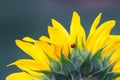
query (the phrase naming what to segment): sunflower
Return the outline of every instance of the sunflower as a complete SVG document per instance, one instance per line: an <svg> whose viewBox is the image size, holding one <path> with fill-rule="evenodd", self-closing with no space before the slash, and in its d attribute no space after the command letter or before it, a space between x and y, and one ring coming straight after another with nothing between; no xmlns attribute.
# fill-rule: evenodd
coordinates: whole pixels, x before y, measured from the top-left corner
<svg viewBox="0 0 120 80"><path fill-rule="evenodd" d="M99 24L101 19L102 13L99 13L98 15L93 22L89 33L87 39L86 38L86 34L80 20L80 17L77 12L74 11L73 14L70 27L70 34L63 26L63 25L54 19L52 19L52 26L48 26L48 31L49 37L43 36L40 37L38 41L29 37L25 37L21 40L16 40L16 45L31 57L33 59L21 59L14 62L8 65L8 66L15 65L20 69L23 71L19 72L13 73L8 76L7 76L6 80L120 80L120 59L119 61L120 56L119 51L120 53L120 36L118 35L110 35L110 33L111 29L115 26L116 22L115 20L108 20L101 24Z"/></svg>

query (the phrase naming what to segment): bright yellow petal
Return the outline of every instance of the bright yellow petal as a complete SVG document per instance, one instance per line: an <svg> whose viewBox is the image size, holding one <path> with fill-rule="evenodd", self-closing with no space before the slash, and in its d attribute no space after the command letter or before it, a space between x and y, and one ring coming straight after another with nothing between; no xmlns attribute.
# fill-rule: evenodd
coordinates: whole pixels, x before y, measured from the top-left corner
<svg viewBox="0 0 120 80"><path fill-rule="evenodd" d="M99 49L103 47L104 47L107 42L109 42L107 38L111 30L114 27L115 24L115 21L110 21L110 22L108 22L108 23L106 22L106 24L104 25L104 22L103 25L100 26L101 30L100 30L100 33L98 34L98 36L95 37L95 39L97 39L94 45L92 51L93 53L96 52ZM105 26L103 27L104 29L102 29L102 26ZM98 28L98 32L99 32L99 28ZM104 30L103 32L102 30ZM105 27L105 28L104 27ZM102 31L102 32L101 32ZM99 36L99 37L98 36Z"/></svg>
<svg viewBox="0 0 120 80"><path fill-rule="evenodd" d="M54 47L51 45L47 43L42 41L37 41L39 42L35 42L35 46L42 48L46 53L48 55L53 58L53 59L58 60L57 56L57 52L54 52Z"/></svg>
<svg viewBox="0 0 120 80"><path fill-rule="evenodd" d="M44 53L42 49L42 48L39 47L39 50L38 47L37 48L34 44L27 42L25 42L20 40L16 40L16 45L19 47L29 55L34 59L40 61L41 59L47 57L45 56L41 56L45 54Z"/></svg>
<svg viewBox="0 0 120 80"><path fill-rule="evenodd" d="M103 56L105 56L115 50L119 47L120 47L120 43L118 42L113 42L109 43L110 44L106 47L105 48L103 54Z"/></svg>
<svg viewBox="0 0 120 80"><path fill-rule="evenodd" d="M32 71L33 70L49 70L49 67L47 63L44 64L44 62L43 64L41 60L41 63L36 61L37 60L24 59L19 59L21 60L17 60L17 61L10 64L11 65L15 65L21 69L21 70L26 71L31 74L34 75L44 75L41 73L42 74Z"/></svg>
<svg viewBox="0 0 120 80"><path fill-rule="evenodd" d="M48 26L48 31L50 38L50 40L48 37L44 36L40 37L39 39L43 41L49 42L60 45L64 45L65 42L68 42L68 39L69 35L67 31L62 25L63 24L61 24L57 21L54 19L52 19L53 28L52 26Z"/></svg>
<svg viewBox="0 0 120 80"><path fill-rule="evenodd" d="M120 58L115 64L112 71L115 72L120 72Z"/></svg>
<svg viewBox="0 0 120 80"><path fill-rule="evenodd" d="M73 14L70 28L70 34L71 44L76 42L76 39L78 40L78 46L81 47L82 43L83 42L85 43L86 37L85 31L84 30L80 22L80 16L76 13L78 12L73 12ZM77 37L78 38L76 38L76 37ZM82 40L83 40L83 41L82 41Z"/></svg>
<svg viewBox="0 0 120 80"><path fill-rule="evenodd" d="M58 61L59 60L58 57L60 57L62 47L58 45L54 44L49 44L45 42L41 41L38 42L37 43L36 41L35 46L42 48L46 53L47 54L54 59ZM68 46L64 46L62 51L65 56L67 57L68 55Z"/></svg>
<svg viewBox="0 0 120 80"><path fill-rule="evenodd" d="M45 68L47 67L48 67L48 65L49 63L47 58L42 48L43 47L39 47L34 44L26 42L20 41L21 40L16 40L16 43L18 47L19 47L29 55L32 56L33 59L37 60L40 64L45 66L46 65L46 67L44 68L46 69L50 69L48 68ZM42 45L42 44L41 43L41 45Z"/></svg>
<svg viewBox="0 0 120 80"><path fill-rule="evenodd" d="M16 45L25 52L29 55L34 59L38 59L39 60L41 58L37 57L41 55L39 54L37 54L36 51L35 47L32 43L26 42L24 42L20 40L16 40Z"/></svg>
<svg viewBox="0 0 120 80"><path fill-rule="evenodd" d="M111 64L112 63L119 60L120 58L120 48L117 48L113 53L110 59Z"/></svg>
<svg viewBox="0 0 120 80"><path fill-rule="evenodd" d="M120 77L118 77L114 80L120 80Z"/></svg>
<svg viewBox="0 0 120 80"><path fill-rule="evenodd" d="M110 41L119 42L120 44L120 35L111 35L108 37L112 40Z"/></svg>
<svg viewBox="0 0 120 80"><path fill-rule="evenodd" d="M54 29L59 29L61 32L61 34L64 34L67 38L69 35L67 31L62 25L63 24L61 24L57 21L54 19L52 19L52 22Z"/></svg>
<svg viewBox="0 0 120 80"><path fill-rule="evenodd" d="M89 34L88 39L90 35L91 37L91 33L92 34L96 31L96 27L97 28L99 24L101 19L102 13L98 13L100 14L97 16L92 24Z"/></svg>
<svg viewBox="0 0 120 80"><path fill-rule="evenodd" d="M115 25L115 21L113 20L109 20L111 21L107 21L102 24L94 33L95 34L92 34L89 38L88 40L87 38L86 47L89 53L90 50L92 50L92 53L94 53L99 49L103 47L109 42L108 37L109 34L111 30L114 26Z"/></svg>
<svg viewBox="0 0 120 80"><path fill-rule="evenodd" d="M29 37L24 37L23 40L25 41L32 42L36 42L38 40L35 40Z"/></svg>
<svg viewBox="0 0 120 80"><path fill-rule="evenodd" d="M39 39L39 40L44 41L50 43L51 43L50 39L49 38L45 36L41 36Z"/></svg>
<svg viewBox="0 0 120 80"><path fill-rule="evenodd" d="M66 45L64 44L68 43L69 38L67 37L69 37L65 32L64 34L64 30L58 28L54 28L49 26L48 29L48 30L50 37L51 43L61 46Z"/></svg>
<svg viewBox="0 0 120 80"><path fill-rule="evenodd" d="M8 76L7 76L6 80L41 80L39 79L34 77L29 75L30 74L28 74L24 72L16 72L18 73L13 73Z"/></svg>

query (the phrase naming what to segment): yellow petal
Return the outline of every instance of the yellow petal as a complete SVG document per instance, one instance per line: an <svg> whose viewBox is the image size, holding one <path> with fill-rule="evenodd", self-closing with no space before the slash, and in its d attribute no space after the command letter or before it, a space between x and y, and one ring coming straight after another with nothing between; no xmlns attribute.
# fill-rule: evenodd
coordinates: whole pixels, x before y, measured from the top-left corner
<svg viewBox="0 0 120 80"><path fill-rule="evenodd" d="M119 42L120 44L120 35L110 35L109 37L112 41L117 42Z"/></svg>
<svg viewBox="0 0 120 80"><path fill-rule="evenodd" d="M16 40L16 45L19 47L29 55L34 59L36 60L40 60L41 59L41 55L45 54L44 53L42 49L40 47L39 49L37 48L36 47L34 44L27 42L22 41L20 40Z"/></svg>
<svg viewBox="0 0 120 80"><path fill-rule="evenodd" d="M118 77L114 80L120 80L120 77Z"/></svg>
<svg viewBox="0 0 120 80"><path fill-rule="evenodd" d="M112 71L115 72L120 72L120 58L115 64Z"/></svg>
<svg viewBox="0 0 120 80"><path fill-rule="evenodd" d="M112 63L119 60L120 58L120 48L117 48L113 53L111 57L110 58L110 62Z"/></svg>
<svg viewBox="0 0 120 80"><path fill-rule="evenodd" d="M92 24L88 38L89 38L90 35L94 33L96 29L99 24L101 19L102 13L98 13L100 14L97 16Z"/></svg>
<svg viewBox="0 0 120 80"><path fill-rule="evenodd" d="M85 31L84 30L80 22L80 16L76 13L78 12L73 12L73 14L70 28L70 35L71 43L75 43L76 41L76 36L78 41L78 46L81 47L82 43L83 42L85 43L86 37ZM82 40L83 40L83 41L82 41Z"/></svg>
<svg viewBox="0 0 120 80"><path fill-rule="evenodd" d="M26 71L31 74L34 75L44 75L42 73L38 73L31 70L49 70L49 67L47 63L46 64L42 63L42 60L41 63L36 61L36 60L25 59L21 59L19 60L18 60L10 64L11 65L15 65L21 69L21 70Z"/></svg>
<svg viewBox="0 0 120 80"><path fill-rule="evenodd" d="M54 47L51 45L47 43L42 41L37 41L39 42L35 42L35 46L42 48L46 53L48 55L53 58L53 59L58 60L57 56L57 52L54 52Z"/></svg>
<svg viewBox="0 0 120 80"><path fill-rule="evenodd" d="M111 20L107 21L100 25L100 28L99 26L97 30L98 32L102 30L104 31L105 28L106 30L106 34L109 34L112 28L115 26L116 22L115 20Z"/></svg>
<svg viewBox="0 0 120 80"><path fill-rule="evenodd" d="M59 29L61 32L61 34L65 34L67 38L69 35L67 31L63 26L63 25L54 19L52 19L52 23L54 28L57 29Z"/></svg>
<svg viewBox="0 0 120 80"><path fill-rule="evenodd" d="M24 42L20 40L16 40L16 45L25 52L33 58L36 59L40 60L39 59L41 58L37 57L41 55L39 54L37 54L36 51L35 47L32 43Z"/></svg>
<svg viewBox="0 0 120 80"><path fill-rule="evenodd" d="M65 34L63 29L55 28L49 26L48 28L49 36L50 34L50 39L52 43L57 45L62 46L67 43L68 43L69 38L67 37L69 37L66 33Z"/></svg>
<svg viewBox="0 0 120 80"><path fill-rule="evenodd" d="M94 33L95 34L91 34L91 35L87 40L86 45L86 49L87 47L88 53L92 48L92 53L94 53L99 49L103 47L108 43L105 42L109 42L108 37L109 34L111 30L114 26L115 25L115 21L113 20L109 20L111 21L107 21L102 24Z"/></svg>
<svg viewBox="0 0 120 80"><path fill-rule="evenodd" d="M69 35L67 31L62 25L63 24L61 24L57 21L54 19L52 19L52 21L53 27L49 26L48 27L48 31L50 38L50 40L48 37L44 36L40 37L39 39L43 41L50 42L56 44L63 45L65 42L64 41L68 42L65 40L68 40Z"/></svg>
<svg viewBox="0 0 120 80"><path fill-rule="evenodd" d="M16 43L18 47L19 47L29 55L34 59L38 61L38 63L39 61L41 65L42 64L43 66L43 64L47 66L48 64L48 60L42 48L35 45L31 43L25 42L18 40L16 40ZM41 43L41 45L42 45L42 44Z"/></svg>
<svg viewBox="0 0 120 80"><path fill-rule="evenodd" d="M35 40L29 37L24 37L23 40L25 41L32 42L36 42L38 40Z"/></svg>
<svg viewBox="0 0 120 80"><path fill-rule="evenodd" d="M8 76L7 76L6 80L41 80L39 79L38 79L24 72L16 72L18 73L13 73Z"/></svg>
<svg viewBox="0 0 120 80"><path fill-rule="evenodd" d="M120 42L110 42L112 43L108 43L110 44L105 48L103 52L103 56L105 56L113 51L119 47L120 47Z"/></svg>
<svg viewBox="0 0 120 80"><path fill-rule="evenodd" d="M39 40L44 41L50 43L51 43L50 39L49 38L45 36L41 36L39 39Z"/></svg>
<svg viewBox="0 0 120 80"><path fill-rule="evenodd" d="M99 34L98 34L98 36L95 37L95 39L97 39L93 47L92 52L94 53L97 50L101 48L104 47L107 42L109 42L107 38L111 30L114 26L115 25L115 22L114 21L113 22L112 21L111 22L108 22L108 24L106 23L106 25L103 25L104 27L106 27L106 29L103 29L104 31L102 31L102 28ZM99 28L98 29L99 30ZM104 24L104 23L103 23ZM102 25L101 25L102 26ZM102 32L101 32L102 31ZM97 34L97 33L96 34Z"/></svg>

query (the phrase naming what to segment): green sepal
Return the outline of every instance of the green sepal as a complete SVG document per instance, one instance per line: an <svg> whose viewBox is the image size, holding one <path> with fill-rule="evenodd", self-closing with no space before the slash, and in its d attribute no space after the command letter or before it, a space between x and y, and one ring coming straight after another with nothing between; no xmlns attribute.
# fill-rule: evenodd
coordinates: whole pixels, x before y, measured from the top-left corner
<svg viewBox="0 0 120 80"><path fill-rule="evenodd" d="M48 80L50 79L46 76L36 76L38 79L43 80Z"/></svg>
<svg viewBox="0 0 120 80"><path fill-rule="evenodd" d="M114 80L118 77L120 77L120 72L112 72L108 73L104 79L105 80Z"/></svg>
<svg viewBox="0 0 120 80"><path fill-rule="evenodd" d="M80 71L76 69L76 70L69 72L71 73L67 76L70 76L70 80L78 80L82 79L82 76L80 72L78 72Z"/></svg>
<svg viewBox="0 0 120 80"><path fill-rule="evenodd" d="M62 73L63 71L66 75L67 74L71 71L75 69L75 67L71 60L63 55L61 51L61 53L60 62L62 66Z"/></svg>
<svg viewBox="0 0 120 80"><path fill-rule="evenodd" d="M74 63L76 67L79 66L80 66L80 65L84 60L82 56L80 55L80 51L75 49L73 49L71 57L72 62Z"/></svg>
<svg viewBox="0 0 120 80"><path fill-rule="evenodd" d="M109 71L112 67L112 65L109 65L109 66L94 73L90 75L90 78L93 80L104 80L104 79Z"/></svg>
<svg viewBox="0 0 120 80"><path fill-rule="evenodd" d="M78 37L76 37L75 46L76 44L75 49L74 47L72 54L74 52L75 53L79 53L82 58L80 59L83 60L81 59L85 60L88 55L88 53L85 47L85 45L82 39L82 42L81 40L82 45L80 46L78 46ZM80 49L80 47L81 47L81 48Z"/></svg>
<svg viewBox="0 0 120 80"><path fill-rule="evenodd" d="M87 58L82 62L79 68L81 74L84 75L84 76L89 74L90 72L91 74L92 68L92 64L90 58L91 54L89 54Z"/></svg>
<svg viewBox="0 0 120 80"><path fill-rule="evenodd" d="M49 64L50 69L57 71L61 71L61 66L60 62L59 62L52 58L46 53L44 52L46 55L49 61L50 65Z"/></svg>
<svg viewBox="0 0 120 80"><path fill-rule="evenodd" d="M80 54L84 60L86 59L89 54L84 46L81 51L79 51Z"/></svg>
<svg viewBox="0 0 120 80"><path fill-rule="evenodd" d="M80 53L84 60L86 59L86 58L89 54L87 51L84 43L82 39L81 51L80 49L77 50L80 50Z"/></svg>
<svg viewBox="0 0 120 80"><path fill-rule="evenodd" d="M104 68L110 65L110 57L112 56L113 52L112 52L108 54L104 57L103 63L102 61L102 67Z"/></svg>
<svg viewBox="0 0 120 80"><path fill-rule="evenodd" d="M93 73L100 70L102 67L102 54L103 48L99 50L92 56L91 60L93 69L92 71Z"/></svg>
<svg viewBox="0 0 120 80"><path fill-rule="evenodd" d="M70 48L68 48L68 58L71 59L72 53L71 55Z"/></svg>
<svg viewBox="0 0 120 80"><path fill-rule="evenodd" d="M61 72L59 72L53 71L53 72L55 79L56 80L70 80L68 76Z"/></svg>
<svg viewBox="0 0 120 80"><path fill-rule="evenodd" d="M53 74L52 71L48 70L32 70L39 73L42 73L46 76L37 76L35 77L42 79L40 80L45 80L52 79L53 78Z"/></svg>

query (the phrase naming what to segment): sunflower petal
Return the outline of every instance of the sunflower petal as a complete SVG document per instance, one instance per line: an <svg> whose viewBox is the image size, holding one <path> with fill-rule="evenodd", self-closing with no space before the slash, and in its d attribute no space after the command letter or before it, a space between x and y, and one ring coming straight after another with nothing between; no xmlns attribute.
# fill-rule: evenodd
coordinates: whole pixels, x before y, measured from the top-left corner
<svg viewBox="0 0 120 80"><path fill-rule="evenodd" d="M38 40L35 40L29 37L24 37L23 40L25 41L32 42L36 42Z"/></svg>
<svg viewBox="0 0 120 80"><path fill-rule="evenodd" d="M13 73L6 77L6 80L41 80L36 78L32 76L31 76L28 74L24 72L15 72L17 73Z"/></svg>
<svg viewBox="0 0 120 80"><path fill-rule="evenodd" d="M10 64L11 65L15 65L21 69L21 70L26 71L33 75L43 75L43 74L32 71L35 70L49 70L49 69L48 65L41 63L38 62L34 60L26 59L22 59L18 60ZM32 66L32 67L31 68L31 66Z"/></svg>
<svg viewBox="0 0 120 80"><path fill-rule="evenodd" d="M66 33L65 34L63 29L55 28L49 26L48 28L49 36L50 34L50 39L52 43L57 45L62 46L67 43L68 43L69 38L67 37L69 37ZM59 37L59 38L58 39L58 37Z"/></svg>
<svg viewBox="0 0 120 80"><path fill-rule="evenodd" d="M32 43L26 42L19 40L17 40L15 41L17 46L24 51L34 59L40 60L39 59L41 58L37 57L41 55L36 53L36 49L34 45ZM41 52L42 52L42 51L41 50Z"/></svg>
<svg viewBox="0 0 120 80"><path fill-rule="evenodd" d="M118 61L120 58L120 48L117 48L114 52L110 58L110 62L112 63Z"/></svg>
<svg viewBox="0 0 120 80"><path fill-rule="evenodd" d="M114 26L115 25L115 21L113 20L109 20L111 21L107 21L105 22L101 25L100 26L94 33L95 34L93 34L87 39L86 46L86 47L89 52L92 48L92 53L93 53L97 52L95 51L103 47L109 42L108 37L109 34L111 30Z"/></svg>
<svg viewBox="0 0 120 80"><path fill-rule="evenodd" d="M115 50L119 47L120 47L120 43L118 42L110 42L112 43L108 43L110 44L104 49L103 56L105 56Z"/></svg>
<svg viewBox="0 0 120 80"><path fill-rule="evenodd" d="M118 42L120 42L120 36L118 35L111 35L109 36L111 40L111 41Z"/></svg>
<svg viewBox="0 0 120 80"><path fill-rule="evenodd" d="M92 24L88 38L89 38L89 36L95 32L97 27L99 24L101 19L102 13L98 13L100 14L97 16Z"/></svg>
<svg viewBox="0 0 120 80"><path fill-rule="evenodd" d="M42 64L47 65L48 63L47 57L46 56L42 48L43 47L39 47L35 45L35 42L34 44L26 42L24 42L20 40L16 40L16 43L18 47L19 47L29 55L34 59L36 60ZM42 45L42 44L41 43L41 45Z"/></svg>
<svg viewBox="0 0 120 80"><path fill-rule="evenodd" d="M48 55L54 59L58 60L56 55L57 53L58 52L54 52L54 47L51 45L45 42L41 41L38 42L37 43L36 41L35 46L42 48L45 52L46 54L47 52L47 56Z"/></svg>
<svg viewBox="0 0 120 80"><path fill-rule="evenodd" d="M73 12L73 14L70 28L70 35L71 43L75 43L76 41L76 37L78 41L78 46L81 47L83 41L83 43L85 43L86 37L85 32L80 22L80 16L76 13L78 12Z"/></svg>
<svg viewBox="0 0 120 80"><path fill-rule="evenodd" d="M60 34L65 34L68 38L69 35L67 31L62 25L63 24L61 24L57 21L54 19L52 19L52 23L54 28L57 29L59 29L62 33Z"/></svg>
<svg viewBox="0 0 120 80"><path fill-rule="evenodd" d="M41 36L39 39L39 40L44 41L50 43L51 43L51 41L48 37L44 36Z"/></svg>
<svg viewBox="0 0 120 80"><path fill-rule="evenodd" d="M115 64L112 71L115 72L120 72L120 60L118 60Z"/></svg>

